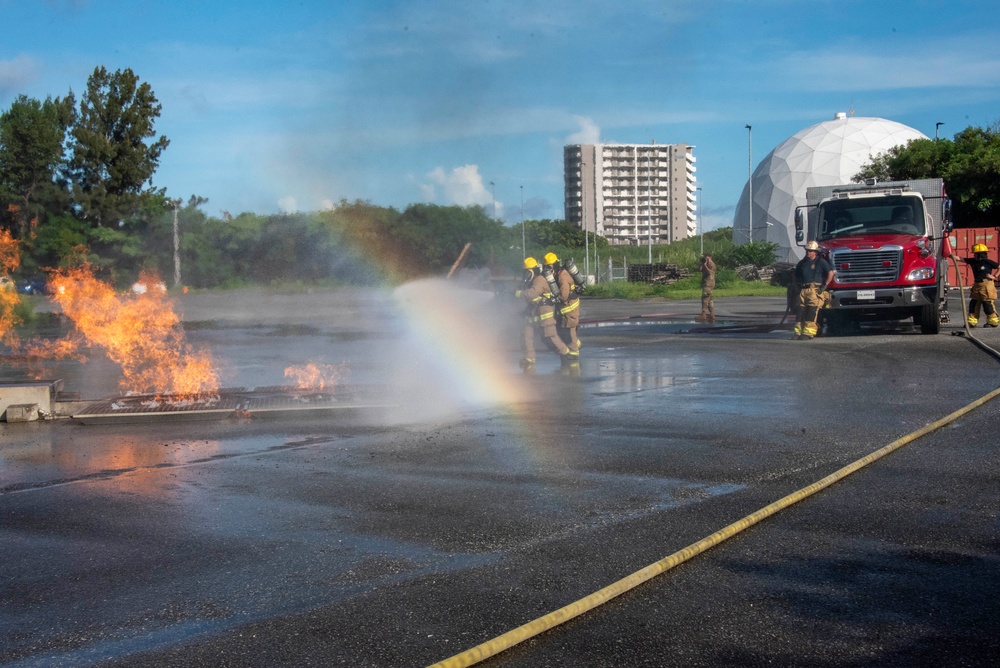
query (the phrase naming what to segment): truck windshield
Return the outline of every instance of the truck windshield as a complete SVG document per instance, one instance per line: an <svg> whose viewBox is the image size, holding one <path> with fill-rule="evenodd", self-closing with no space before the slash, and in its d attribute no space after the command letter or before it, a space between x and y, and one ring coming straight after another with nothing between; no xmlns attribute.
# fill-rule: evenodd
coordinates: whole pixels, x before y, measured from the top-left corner
<svg viewBox="0 0 1000 668"><path fill-rule="evenodd" d="M880 234L901 234L919 236L925 235L925 220L922 202L919 197L907 196L880 196L849 199L840 199L827 202L820 206L816 239L821 241L838 237Z"/></svg>

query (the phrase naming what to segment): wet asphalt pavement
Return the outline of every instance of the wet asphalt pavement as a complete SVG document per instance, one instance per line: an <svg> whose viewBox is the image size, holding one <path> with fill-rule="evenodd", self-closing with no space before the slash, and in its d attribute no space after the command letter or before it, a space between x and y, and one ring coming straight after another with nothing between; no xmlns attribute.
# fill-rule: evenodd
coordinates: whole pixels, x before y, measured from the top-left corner
<svg viewBox="0 0 1000 668"><path fill-rule="evenodd" d="M564 368L553 354L541 354L535 374L520 372L510 303L457 297L466 309L413 316L406 293L395 297L374 291L282 294L240 292L193 294L179 299L190 343L210 347L231 386L280 385L285 366L313 361L347 365L350 383L380 398L376 407L296 418L85 426L70 420L0 425L0 662L4 666L423 666L439 661L569 604L982 397L1000 385L1000 364L948 325L938 336L921 335L909 325L805 342L791 341L782 298L718 299L715 327L695 323L696 302L584 301L581 365ZM995 400L595 610L483 662L483 666L993 666L1000 646L1000 522L998 511L997 404ZM90 398L116 393L117 371L95 354L87 364L53 363L43 371ZM981 341L1000 349L1000 330L978 330ZM9 358L2 379L16 379L25 369Z"/></svg>

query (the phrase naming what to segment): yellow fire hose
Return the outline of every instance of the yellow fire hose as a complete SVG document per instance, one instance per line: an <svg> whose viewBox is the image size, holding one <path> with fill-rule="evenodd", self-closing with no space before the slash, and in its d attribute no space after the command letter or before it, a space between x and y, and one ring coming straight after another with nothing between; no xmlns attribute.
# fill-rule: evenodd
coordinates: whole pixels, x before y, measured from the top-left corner
<svg viewBox="0 0 1000 668"><path fill-rule="evenodd" d="M434 664L428 668L460 668L473 665L585 613L692 558L784 509L828 487L851 474L913 441L941 428L1000 395L1000 386L984 396L938 420L887 445L819 480L768 505L712 534L585 597L474 647ZM1000 353L979 342L970 332L970 338L978 345L1000 359ZM966 332L969 326L963 292L962 301ZM953 256L960 289L964 290L956 262Z"/></svg>

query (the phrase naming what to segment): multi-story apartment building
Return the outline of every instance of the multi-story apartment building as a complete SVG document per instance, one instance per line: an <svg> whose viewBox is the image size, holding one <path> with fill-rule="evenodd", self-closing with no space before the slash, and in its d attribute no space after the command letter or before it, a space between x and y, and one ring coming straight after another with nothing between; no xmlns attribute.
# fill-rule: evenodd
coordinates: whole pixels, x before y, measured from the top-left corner
<svg viewBox="0 0 1000 668"><path fill-rule="evenodd" d="M612 245L664 244L695 235L697 228L695 159L692 146L684 144L581 144L564 146L565 211L566 221L582 229L605 237Z"/></svg>

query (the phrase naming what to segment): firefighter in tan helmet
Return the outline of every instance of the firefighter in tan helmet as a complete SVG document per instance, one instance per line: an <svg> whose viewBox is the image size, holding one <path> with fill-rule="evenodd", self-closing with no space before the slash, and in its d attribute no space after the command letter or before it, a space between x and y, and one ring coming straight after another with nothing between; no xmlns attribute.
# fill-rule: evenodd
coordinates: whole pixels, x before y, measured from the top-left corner
<svg viewBox="0 0 1000 668"><path fill-rule="evenodd" d="M550 272L555 280L557 291L556 295L557 323L557 328L561 338L568 348L568 354L571 359L578 358L581 346L577 333L580 319L580 300L576 283L568 270L563 267L555 253L549 252L543 258L544 265L543 272Z"/></svg>
<svg viewBox="0 0 1000 668"><path fill-rule="evenodd" d="M568 357L569 350L559 337L557 332L553 302L553 296L548 282L542 274L542 268L534 257L529 257L524 260L524 277L521 289L515 293L526 301L525 320L523 327L523 356L520 365L527 370L535 367L536 359L534 340L538 329L542 329L542 335L564 359Z"/></svg>
<svg viewBox="0 0 1000 668"><path fill-rule="evenodd" d="M988 248L985 244L977 243L972 248L974 258L962 258L969 265L973 273L974 283L970 292L970 299L968 307L968 326L977 327L979 320L980 305L987 319L985 326L990 327L997 327L1000 323L1000 318L997 314L995 304L997 293L995 282L998 278L998 271L1000 264L988 258Z"/></svg>
<svg viewBox="0 0 1000 668"><path fill-rule="evenodd" d="M796 265L793 275L793 284L798 292L796 318L793 339L809 340L815 337L818 331L817 321L819 310L823 305L826 288L833 279L834 271L828 261L819 254L819 247L817 241L809 241L806 245L806 256Z"/></svg>

